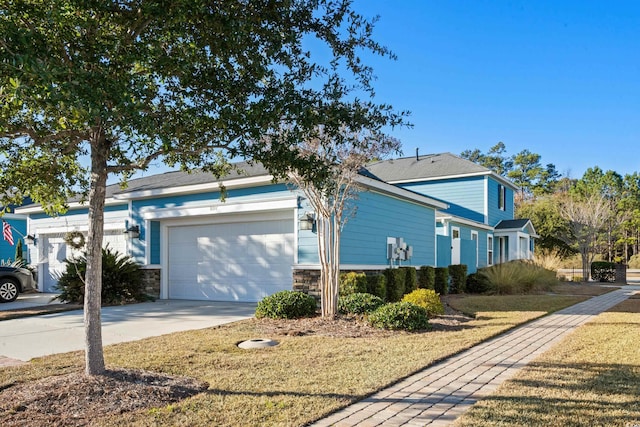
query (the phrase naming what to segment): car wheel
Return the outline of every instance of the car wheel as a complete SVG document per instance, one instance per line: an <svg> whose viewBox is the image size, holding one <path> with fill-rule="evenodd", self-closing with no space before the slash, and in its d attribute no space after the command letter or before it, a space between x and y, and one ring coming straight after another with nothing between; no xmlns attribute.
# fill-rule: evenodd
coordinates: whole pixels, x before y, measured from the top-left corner
<svg viewBox="0 0 640 427"><path fill-rule="evenodd" d="M11 302L16 300L18 296L19 291L19 287L16 283L9 279L0 279L0 302L4 303L5 302Z"/></svg>

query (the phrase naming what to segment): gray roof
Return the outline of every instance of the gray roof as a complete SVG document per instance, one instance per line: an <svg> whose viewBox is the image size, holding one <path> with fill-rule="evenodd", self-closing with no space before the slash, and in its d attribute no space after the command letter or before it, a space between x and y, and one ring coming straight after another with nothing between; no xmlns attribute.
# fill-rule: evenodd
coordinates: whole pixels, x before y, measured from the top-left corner
<svg viewBox="0 0 640 427"><path fill-rule="evenodd" d="M108 185L106 189L106 197L109 198L119 195L137 191L144 191L187 186L219 182L234 179L246 177L265 176L270 175L268 171L260 164L250 164L246 162L233 163L234 168L226 175L219 178L210 172L204 172L198 169L191 171L173 171L129 180L126 184L126 188L121 188L119 183ZM25 203L19 207L24 207L41 206L37 203L32 203L29 198L29 203ZM73 197L68 202L76 202L80 201L80 197Z"/></svg>
<svg viewBox="0 0 640 427"><path fill-rule="evenodd" d="M441 153L401 158L397 159L380 161L367 165L366 168L371 174L384 181L393 183L399 182L445 178L449 176L453 176L487 174L492 174L491 170L468 160L461 158L450 153Z"/></svg>
<svg viewBox="0 0 640 427"><path fill-rule="evenodd" d="M511 220L503 220L498 223L495 227L496 230L503 229L520 229L526 226L530 221L529 219L515 219Z"/></svg>
<svg viewBox="0 0 640 427"><path fill-rule="evenodd" d="M234 168L226 175L219 178L210 172L204 172L200 170L187 171L174 171L156 175L129 180L125 189L120 188L119 184L114 184L107 187L107 197L137 191L144 191L187 186L211 183L246 177L264 176L271 175L261 163L251 165L246 162L233 163Z"/></svg>

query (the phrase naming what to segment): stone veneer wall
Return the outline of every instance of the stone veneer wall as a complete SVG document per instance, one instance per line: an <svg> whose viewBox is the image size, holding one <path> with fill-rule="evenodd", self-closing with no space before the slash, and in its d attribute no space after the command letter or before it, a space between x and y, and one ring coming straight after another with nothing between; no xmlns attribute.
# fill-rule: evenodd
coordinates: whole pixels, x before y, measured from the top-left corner
<svg viewBox="0 0 640 427"><path fill-rule="evenodd" d="M160 268L142 268L142 276L143 287L144 293L151 296L155 298L160 298L160 292L161 272Z"/></svg>
<svg viewBox="0 0 640 427"><path fill-rule="evenodd" d="M321 294L319 285L320 277L320 269L294 269L293 274L293 290L303 292L312 296L320 302ZM380 274L385 270L379 269L375 270L341 270L341 273L346 273L350 272L363 273L367 275L375 275Z"/></svg>

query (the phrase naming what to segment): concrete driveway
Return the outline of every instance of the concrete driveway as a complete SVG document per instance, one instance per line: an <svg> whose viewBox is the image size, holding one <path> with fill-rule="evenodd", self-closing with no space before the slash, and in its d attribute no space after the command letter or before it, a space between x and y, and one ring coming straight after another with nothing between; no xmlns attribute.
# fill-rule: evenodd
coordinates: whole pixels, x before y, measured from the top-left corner
<svg viewBox="0 0 640 427"><path fill-rule="evenodd" d="M154 302L102 308L102 332L104 345L130 341L182 331L206 328L236 321L252 317L256 307L256 303L237 303L202 301L159 300ZM68 312L8 320L0 322L0 357L27 361L35 357L84 349L84 327L82 309Z"/></svg>
<svg viewBox="0 0 640 427"><path fill-rule="evenodd" d="M0 311L3 311L17 309L23 309L52 304L61 304L60 300L53 300L59 294L51 293L43 293L36 292L30 293L19 294L18 299L12 302L6 303L0 303Z"/></svg>

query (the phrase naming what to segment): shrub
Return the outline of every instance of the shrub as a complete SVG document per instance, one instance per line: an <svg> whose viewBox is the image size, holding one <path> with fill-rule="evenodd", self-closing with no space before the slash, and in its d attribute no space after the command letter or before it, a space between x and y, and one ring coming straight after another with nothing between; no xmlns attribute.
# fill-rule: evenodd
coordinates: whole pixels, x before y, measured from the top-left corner
<svg viewBox="0 0 640 427"><path fill-rule="evenodd" d="M398 267L405 271L405 284L403 292L403 295L411 292L417 289L417 272L415 268L410 266Z"/></svg>
<svg viewBox="0 0 640 427"><path fill-rule="evenodd" d="M428 321L427 311L423 308L408 302L396 302L383 305L374 311L368 316L368 320L371 325L375 327L384 329L405 330L412 331L428 329L430 325Z"/></svg>
<svg viewBox="0 0 640 427"><path fill-rule="evenodd" d="M102 249L102 289L101 294L102 304L119 304L137 301L144 301L150 298L143 293L142 272L139 265L130 257L111 250L107 247ZM60 293L56 298L62 301L80 304L84 301L84 280L86 273L87 263L85 255L75 259L69 259L65 260L66 267L59 279L56 288Z"/></svg>
<svg viewBox="0 0 640 427"><path fill-rule="evenodd" d="M632 256L631 256L628 262L628 268L633 269L640 269L640 254L636 254Z"/></svg>
<svg viewBox="0 0 640 427"><path fill-rule="evenodd" d="M600 261L596 261L591 263L591 275L592 279L601 282L615 282L615 264L611 262Z"/></svg>
<svg viewBox="0 0 640 427"><path fill-rule="evenodd" d="M548 291L559 282L556 276L555 272L547 270L530 262L522 261L513 261L501 264L490 267L481 269L482 274L484 274L490 283L489 293L498 294L519 294L542 291Z"/></svg>
<svg viewBox="0 0 640 427"><path fill-rule="evenodd" d="M470 293L479 294L485 293L489 291L491 286L485 274L483 274L481 270L471 274L467 277L466 286L466 291Z"/></svg>
<svg viewBox="0 0 640 427"><path fill-rule="evenodd" d="M435 268L431 266L421 266L418 272L418 278L417 276L418 283L418 287L424 289L434 289L435 285Z"/></svg>
<svg viewBox="0 0 640 427"><path fill-rule="evenodd" d="M450 279L451 277L449 292L454 294L463 293L466 291L467 266L463 264L459 264L455 265L451 265L448 267L449 271Z"/></svg>
<svg viewBox="0 0 640 427"><path fill-rule="evenodd" d="M444 307L439 296L435 291L428 289L418 289L402 297L402 301L412 303L421 307L427 311L427 315L431 317L444 314Z"/></svg>
<svg viewBox="0 0 640 427"><path fill-rule="evenodd" d="M435 267L434 278L434 289L438 294L442 295L446 295L448 292L448 285L449 273L447 267Z"/></svg>
<svg viewBox="0 0 640 427"><path fill-rule="evenodd" d="M343 313L356 314L365 314L373 311L385 303L383 300L377 296L367 293L355 293L339 298L339 304L338 302L339 311Z"/></svg>
<svg viewBox="0 0 640 427"><path fill-rule="evenodd" d="M351 272L340 274L339 295L344 296L349 295L355 293L363 293L367 291L367 279L365 273L360 273Z"/></svg>
<svg viewBox="0 0 640 427"><path fill-rule="evenodd" d="M314 316L316 312L316 300L311 296L301 292L289 290L285 290L273 294L262 299L258 304L255 313L255 318L291 319Z"/></svg>
<svg viewBox="0 0 640 427"><path fill-rule="evenodd" d="M533 260L534 264L535 264L548 270L557 271L563 266L564 262L563 258L559 250L551 250L537 249Z"/></svg>
<svg viewBox="0 0 640 427"><path fill-rule="evenodd" d="M376 274L378 275L367 276L367 292L380 298L385 301L387 297L386 276L383 274Z"/></svg>
<svg viewBox="0 0 640 427"><path fill-rule="evenodd" d="M406 270L401 268L396 268L394 269L390 268L386 269L384 273L386 277L386 287L387 295L386 300L390 302L395 302L400 301L404 294Z"/></svg>

